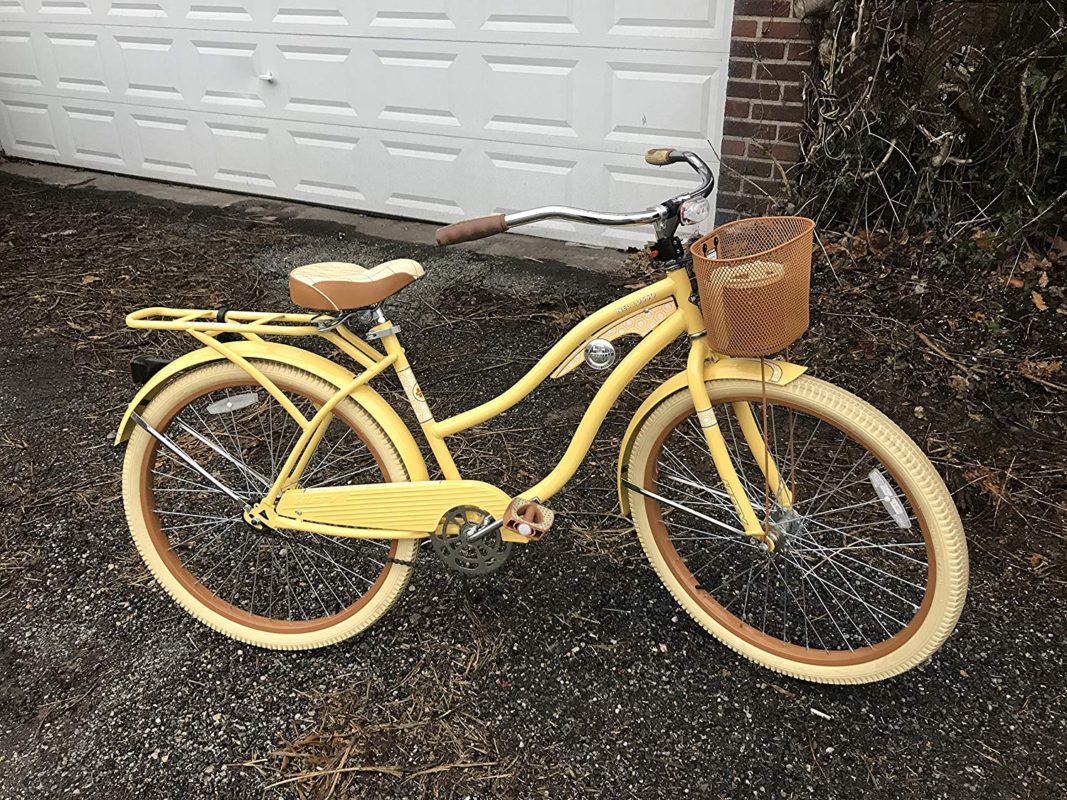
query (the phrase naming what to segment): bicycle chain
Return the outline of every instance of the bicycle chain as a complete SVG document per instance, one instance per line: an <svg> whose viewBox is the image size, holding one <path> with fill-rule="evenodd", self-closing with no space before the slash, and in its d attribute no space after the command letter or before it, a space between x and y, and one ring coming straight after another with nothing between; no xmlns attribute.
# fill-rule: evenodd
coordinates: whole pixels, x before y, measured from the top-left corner
<svg viewBox="0 0 1067 800"><path fill-rule="evenodd" d="M424 557L420 561L397 558L390 556L385 559L385 563L393 563L413 569L418 566L435 566L444 567L444 564L440 562L436 557L430 560ZM416 554L421 554L423 549L423 542L420 542L416 550Z"/></svg>
<svg viewBox="0 0 1067 800"><path fill-rule="evenodd" d="M385 560L386 563L393 563L413 568L418 565L416 561L395 558L393 557L387 557ZM439 563L439 561L435 563Z"/></svg>

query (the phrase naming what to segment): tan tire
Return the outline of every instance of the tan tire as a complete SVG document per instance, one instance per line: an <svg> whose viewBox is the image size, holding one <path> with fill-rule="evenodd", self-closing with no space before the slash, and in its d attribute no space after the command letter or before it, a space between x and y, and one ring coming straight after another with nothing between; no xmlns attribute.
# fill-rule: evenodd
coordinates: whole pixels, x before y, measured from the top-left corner
<svg viewBox="0 0 1067 800"><path fill-rule="evenodd" d="M899 427L863 400L826 382L805 375L786 386L766 384L766 400L772 413L766 428L777 431L775 456L786 474L793 463L797 502L791 519L781 508L774 512L782 521L783 545L773 557L752 538L737 540L725 527L739 523L711 465L697 455L704 447L688 389L671 394L648 415L637 432L622 474L632 484L653 492L670 492L677 483L680 507L629 488L633 519L645 552L672 595L697 622L735 651L770 669L805 680L839 684L878 681L901 673L927 660L952 632L964 605L968 581L968 558L962 526L949 492L925 455ZM717 380L706 385L733 459L744 461L743 434L733 435L732 411L745 402L760 419L763 387L757 381ZM748 449L746 486L754 506L764 506L766 488L761 471ZM904 510L892 518L891 504L878 497L877 481L891 485ZM822 491L799 488L795 474L810 452L819 466L801 474L801 481ZM848 470L848 458L838 466L839 453L863 453ZM811 430L804 453L798 431ZM779 442L788 426L792 450ZM851 515L861 519L861 524L843 524ZM762 595L753 575L763 575ZM750 563L748 575L734 576ZM838 497L828 491L841 486Z"/></svg>
<svg viewBox="0 0 1067 800"><path fill-rule="evenodd" d="M408 582L411 567L392 560L411 561L416 557L417 540L343 540L295 532L274 532L275 538L256 537L250 547L251 592L247 577L229 598L220 577L229 564L209 575L208 568L215 551L237 553L239 546L228 541L255 534L228 518L241 512L239 506L183 467L139 426L128 440L123 473L123 500L135 545L156 580L183 609L208 626L236 640L272 649L309 649L339 642L368 628L392 606ZM283 408L237 366L217 361L174 377L141 411L147 424L172 436L222 479L252 496L260 487L251 473L263 475L281 464L283 446L296 430ZM358 404L349 399L338 405L328 431L305 475L318 468L318 478L331 473L353 483L350 473L358 473L359 482L404 481L408 477L391 439ZM305 371L272 362L257 362L257 366L306 412L330 398L335 387ZM242 468L222 459L180 428L175 419L197 426L204 421L202 437L238 454ZM222 397L248 397L254 393L257 399L251 408L215 418L205 410L210 402ZM186 526L168 524L173 520L192 520ZM208 541L212 523L220 532ZM262 441L255 441L256 431L263 431Z"/></svg>

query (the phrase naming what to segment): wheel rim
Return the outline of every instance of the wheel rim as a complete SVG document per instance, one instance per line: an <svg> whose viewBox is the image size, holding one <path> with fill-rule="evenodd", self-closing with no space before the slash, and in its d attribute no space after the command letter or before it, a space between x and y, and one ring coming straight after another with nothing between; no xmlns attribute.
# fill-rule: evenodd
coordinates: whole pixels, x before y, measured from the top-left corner
<svg viewBox="0 0 1067 800"><path fill-rule="evenodd" d="M141 509L151 543L168 571L204 606L231 621L266 633L289 634L310 633L337 625L361 611L382 588L395 564L398 541L340 538L293 531L256 531L243 522L238 506L150 438L141 467ZM214 475L246 498L273 479L298 433L295 421L259 385L238 377L210 384L166 413L155 427L172 437ZM389 481L390 477L384 459L341 405L303 475L302 486ZM275 382L306 416L314 412L317 401L291 382L274 376ZM258 403L235 412L212 415L205 412L208 405L257 392ZM202 435L202 441L176 423L182 422ZM231 456L227 460L207 442Z"/></svg>
<svg viewBox="0 0 1067 800"><path fill-rule="evenodd" d="M898 474L874 455L862 431L795 402L768 398L768 436L771 453L788 484L794 464L799 472L801 463L826 432L832 431L866 454L867 468L858 460L840 461L817 478L796 477L798 516L810 518L771 555L742 534L740 523L713 468L691 405L670 418L652 447L643 477L644 487L731 527L731 531L662 504L647 496L642 499L655 544L675 578L692 600L719 624L748 643L783 659L825 666L846 666L882 658L907 643L921 627L932 604L936 578L935 554L926 518ZM730 454L762 522L765 490L762 473L746 446L730 403L748 401L760 425L762 409L759 389L715 403L715 411ZM875 493L867 469L878 469L906 509L913 528L879 540L869 539L877 527L868 513L889 514L882 502L871 502ZM793 459L775 442L791 412L795 433ZM865 492L864 497L826 509L836 494ZM841 520L844 513L862 514L868 519L855 522ZM802 437L797 424L802 417L810 421ZM705 561L695 558L703 545ZM679 437L688 445L685 451L678 445ZM771 499L772 512L781 507Z"/></svg>

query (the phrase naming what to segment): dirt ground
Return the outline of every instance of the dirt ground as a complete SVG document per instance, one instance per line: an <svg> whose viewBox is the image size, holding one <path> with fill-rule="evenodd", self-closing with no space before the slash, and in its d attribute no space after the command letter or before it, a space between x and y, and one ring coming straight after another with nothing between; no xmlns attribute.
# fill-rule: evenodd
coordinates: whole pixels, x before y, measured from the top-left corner
<svg viewBox="0 0 1067 800"><path fill-rule="evenodd" d="M190 345L173 334L145 336L123 329L123 314L141 306L286 308L285 271L302 263L333 259L369 263L403 255L424 261L428 275L390 305L422 384L440 419L504 389L580 315L623 293L641 270L638 258L616 279L531 260L493 258L361 239L338 227L295 227L250 209L206 210L81 189L58 189L0 175L0 796L144 798L377 797L432 798L803 798L1065 798L1065 528L1067 371L1063 371L1065 248L995 258L982 240L953 243L827 237L827 258L817 266L812 331L791 355L819 375L860 393L894 418L931 454L957 498L970 542L972 593L957 631L931 662L889 683L831 688L784 679L744 661L697 628L658 582L617 505L613 485L618 439L640 396L681 365L677 351L643 375L608 422L574 483L553 503L561 517L547 541L524 548L494 577L474 582L443 572L425 552L409 589L387 617L363 636L324 650L296 654L256 650L225 639L183 614L148 577L129 539L119 497L121 453L110 441L132 389L125 365L138 351L174 356ZM599 378L580 370L490 424L456 440L464 473L518 491L544 474L560 454Z"/></svg>

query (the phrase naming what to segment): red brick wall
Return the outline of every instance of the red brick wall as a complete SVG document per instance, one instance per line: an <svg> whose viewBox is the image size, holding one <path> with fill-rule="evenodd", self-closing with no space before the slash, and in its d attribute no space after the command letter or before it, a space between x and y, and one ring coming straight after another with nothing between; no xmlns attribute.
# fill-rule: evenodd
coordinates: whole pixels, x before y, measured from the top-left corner
<svg viewBox="0 0 1067 800"><path fill-rule="evenodd" d="M778 199L786 195L783 177L799 159L799 133L803 115L802 93L805 77L813 63L814 49L810 28L792 15L792 0L735 0L718 199L719 219L728 219L743 213L757 213L766 208L771 198Z"/></svg>

